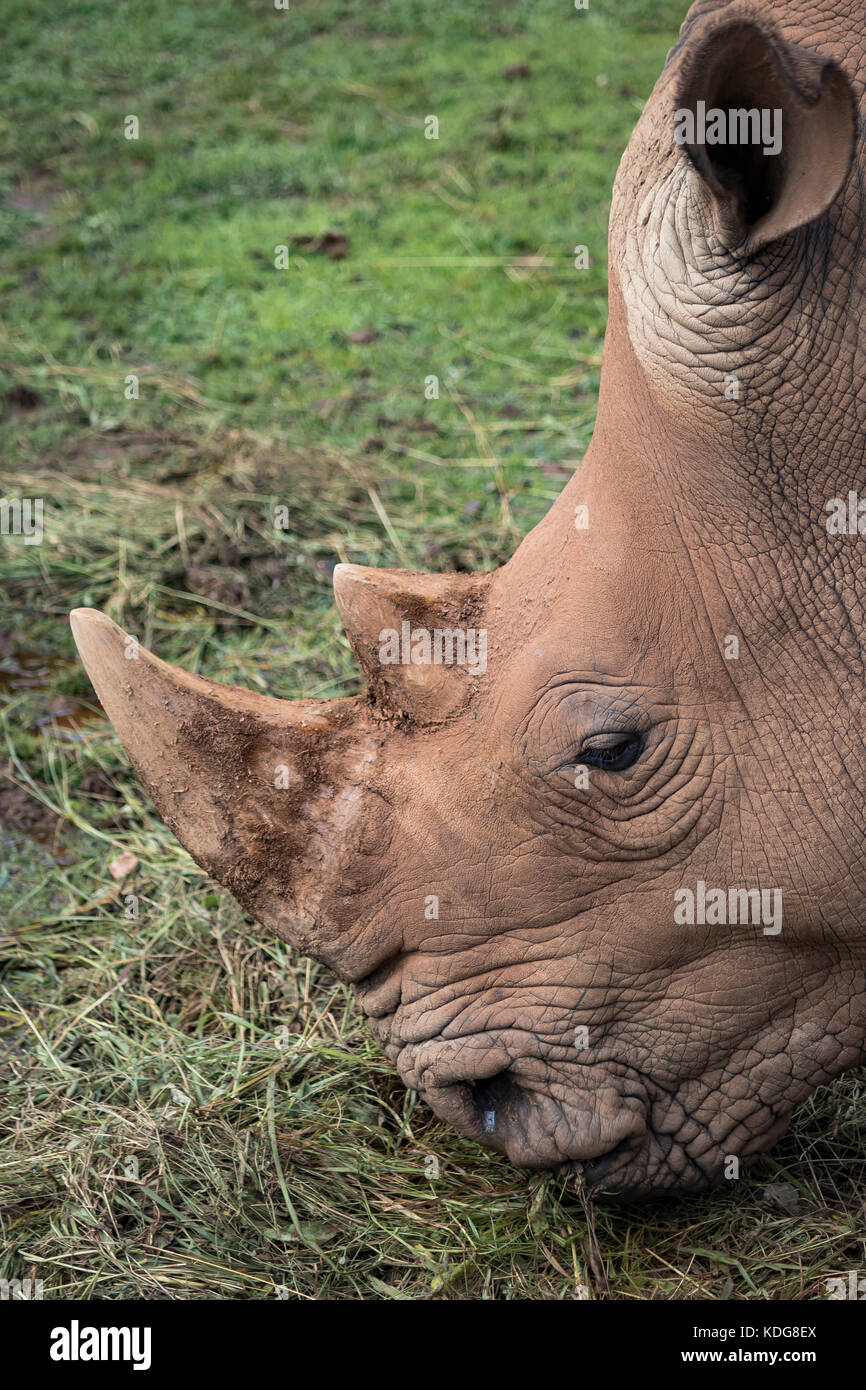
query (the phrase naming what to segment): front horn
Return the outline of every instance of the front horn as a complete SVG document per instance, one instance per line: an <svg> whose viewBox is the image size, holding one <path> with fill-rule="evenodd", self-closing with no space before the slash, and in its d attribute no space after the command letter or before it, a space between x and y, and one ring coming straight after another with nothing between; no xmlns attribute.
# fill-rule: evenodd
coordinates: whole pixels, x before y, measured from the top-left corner
<svg viewBox="0 0 866 1390"><path fill-rule="evenodd" d="M230 891L254 918L306 953L351 978L353 898L364 887L357 875L370 872L370 855L358 851L384 813L381 797L365 795L382 739L363 697L325 701L286 701L207 680L177 668L152 655L101 612L79 608L69 616L76 644L95 690L136 771L163 819L196 862ZM382 826L383 849L387 847L387 828Z"/></svg>

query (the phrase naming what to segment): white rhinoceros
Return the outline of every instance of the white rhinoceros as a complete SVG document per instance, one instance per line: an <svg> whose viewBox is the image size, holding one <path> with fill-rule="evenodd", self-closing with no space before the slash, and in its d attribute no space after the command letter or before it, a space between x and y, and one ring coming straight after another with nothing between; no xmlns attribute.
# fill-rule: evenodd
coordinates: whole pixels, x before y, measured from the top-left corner
<svg viewBox="0 0 866 1390"><path fill-rule="evenodd" d="M588 1183L623 1192L704 1187L771 1146L809 1091L862 1059L866 1037L866 689L864 393L863 101L866 27L853 4L703 0L693 7L631 141L616 179L610 230L610 308L597 427L583 466L507 565L493 574L432 576L341 565L334 576L338 606L370 687L358 699L290 703L216 685L142 653L125 660L123 633L99 613L73 613L76 641L99 696L164 819L189 851L259 921L348 980L400 1077L457 1129L531 1167L582 1162Z"/></svg>

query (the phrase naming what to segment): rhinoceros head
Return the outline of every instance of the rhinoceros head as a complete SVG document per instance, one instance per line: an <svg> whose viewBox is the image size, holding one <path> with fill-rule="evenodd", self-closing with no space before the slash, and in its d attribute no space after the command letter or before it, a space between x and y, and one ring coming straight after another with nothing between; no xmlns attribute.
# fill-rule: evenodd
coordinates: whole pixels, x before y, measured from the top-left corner
<svg viewBox="0 0 866 1390"><path fill-rule="evenodd" d="M103 615L74 613L75 637L96 689L162 816L193 856L261 922L350 980L379 1040L405 1081L458 1130L532 1168L579 1162L589 1182L620 1192L704 1186L770 1146L808 1091L862 1058L866 1033L866 858L863 847L865 691L862 544L849 492L864 487L861 162L851 81L865 55L852 47L841 6L703 3L694 7L631 142L617 177L611 223L611 306L596 434L579 473L508 564L494 574L429 576L340 565L335 576L337 603L369 689L358 699L289 703L217 685L173 669L133 644ZM770 112L759 143L709 139L708 111ZM841 497L851 533L827 525Z"/></svg>

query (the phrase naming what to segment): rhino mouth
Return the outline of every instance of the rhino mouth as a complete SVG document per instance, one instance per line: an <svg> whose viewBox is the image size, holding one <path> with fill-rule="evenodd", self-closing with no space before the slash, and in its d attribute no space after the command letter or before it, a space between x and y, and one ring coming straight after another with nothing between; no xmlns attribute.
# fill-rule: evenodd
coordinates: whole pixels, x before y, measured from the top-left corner
<svg viewBox="0 0 866 1390"><path fill-rule="evenodd" d="M512 992L493 1002L508 1023L492 1027L482 989L470 992L451 986L432 991L427 980L409 976L399 957L356 984L356 993L379 1044L400 1075L438 1117L468 1139L505 1155L516 1167L578 1172L588 1190L630 1200L675 1190L702 1192L739 1173L727 1169L732 1156L746 1166L787 1128L790 1107L781 1103L790 1088L788 1055L775 1034L761 1042L767 1061L761 1084L773 1088L775 1107L748 1084L748 1062L759 1042L753 1031L727 1040L731 1052L721 1070L700 1053L686 1059L661 1051L654 1057L627 1057L625 1044L578 1051L571 1045L569 1031L554 1015L539 1018L529 1010L535 999ZM750 1134L744 1134L744 1117L750 1118ZM483 1006L472 1012L476 995Z"/></svg>
<svg viewBox="0 0 866 1390"><path fill-rule="evenodd" d="M638 1082L623 1089L600 1081L596 1092L560 1081L547 1086L534 1065L523 1071L519 1061L489 1075L436 1084L429 1081L432 1066L422 1080L399 1056L394 1059L405 1083L418 1092L436 1115L466 1137L503 1154L519 1168L576 1173L589 1192L611 1194L622 1200L646 1200L666 1190L701 1192L717 1186L722 1177L723 1157L712 1143L697 1157L684 1134L671 1133L668 1120ZM687 1115L680 1115L688 1129Z"/></svg>
<svg viewBox="0 0 866 1390"><path fill-rule="evenodd" d="M539 1087L537 1082L512 1065L489 1076L473 1080L451 1082L442 1086L419 1084L416 1089L434 1112L468 1138L502 1153L518 1166L531 1169L549 1169L569 1165L585 1166L587 1182L594 1181L594 1169L600 1177L615 1176L621 1165L637 1155L644 1140L646 1125L643 1110L625 1106L600 1122L589 1097L568 1102Z"/></svg>

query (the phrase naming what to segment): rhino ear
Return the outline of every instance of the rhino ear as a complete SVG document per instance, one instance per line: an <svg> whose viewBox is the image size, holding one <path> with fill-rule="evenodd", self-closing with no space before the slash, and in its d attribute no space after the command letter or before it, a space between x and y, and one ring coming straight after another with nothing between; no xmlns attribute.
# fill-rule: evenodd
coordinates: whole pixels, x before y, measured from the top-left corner
<svg viewBox="0 0 866 1390"><path fill-rule="evenodd" d="M745 18L732 21L719 20L702 27L693 47L686 41L675 113L675 139L683 145L709 196L718 233L728 248L749 254L824 214L838 195L852 163L858 110L849 80L836 62L783 40L771 25ZM724 112L725 122L713 121L713 112Z"/></svg>
<svg viewBox="0 0 866 1390"><path fill-rule="evenodd" d="M374 699L391 710L422 722L438 722L456 711L470 698L476 678L484 673L487 663L487 632L481 624L489 574L428 574L341 564L334 569L335 599L352 649L369 681Z"/></svg>

